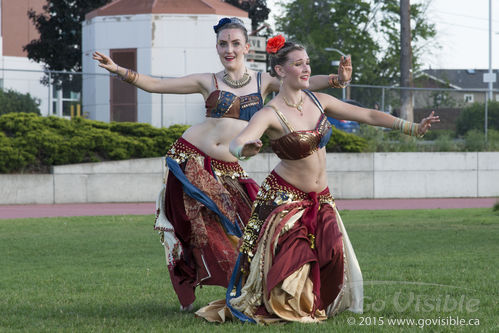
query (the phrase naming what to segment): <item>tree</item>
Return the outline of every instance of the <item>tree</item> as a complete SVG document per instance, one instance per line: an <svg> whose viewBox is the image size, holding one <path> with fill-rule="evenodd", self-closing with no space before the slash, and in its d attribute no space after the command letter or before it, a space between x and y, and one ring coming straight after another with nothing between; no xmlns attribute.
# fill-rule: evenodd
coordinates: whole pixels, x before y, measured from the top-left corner
<svg viewBox="0 0 499 333"><path fill-rule="evenodd" d="M410 16L410 0L400 0L400 39L401 41L400 45L401 49L400 60L400 83L401 87L411 87L413 82L412 71L412 54L411 39ZM413 109L412 96L411 90L401 90L401 106L400 117L409 121L413 121L414 117Z"/></svg>
<svg viewBox="0 0 499 333"><path fill-rule="evenodd" d="M374 30L381 35L381 42L384 47L382 52L379 57L379 74L387 84L398 84L400 81L400 61L401 49L400 28L401 24L400 11L400 0L383 0L376 4L377 18L373 26ZM413 73L417 71L421 68L421 55L430 48L437 45L433 38L436 34L435 25L426 19L426 12L429 3L420 3L416 4L411 4L409 14L411 22L411 27L410 31L412 58L411 65Z"/></svg>
<svg viewBox="0 0 499 333"><path fill-rule="evenodd" d="M399 1L395 0L366 1L360 0L352 0L348 1L340 0L294 0L282 5L283 13L280 17L276 18L277 30L281 31L288 37L305 45L311 59L313 74L328 73L334 71L329 62L339 58L339 54L325 51L326 47L335 48L351 55L354 67L353 78L355 83L379 85L394 85L399 83L400 77L400 10ZM413 69L419 69L420 54L431 44L427 41L435 36L435 26L425 20L426 4L417 4L411 6L413 58L412 63ZM371 89L356 88L353 92L352 98L368 101L372 104L379 99L379 91L375 92Z"/></svg>
<svg viewBox="0 0 499 333"><path fill-rule="evenodd" d="M268 17L270 10L266 5L267 0L225 0L225 2L242 9L248 12L248 16L252 21L252 31L256 31L261 23L265 21Z"/></svg>
<svg viewBox="0 0 499 333"><path fill-rule="evenodd" d="M44 62L46 70L59 71L81 71L82 66L81 59L81 24L85 18L85 14L110 2L112 0L47 0L47 4L43 6L43 13L37 13L32 9L28 10L28 15L38 31L40 35L39 39L33 40L22 48L28 53L28 58L38 62ZM55 74L51 76L51 81L47 75L42 81L45 84L53 83L59 86L64 84L70 86L71 90L79 91L81 86L81 82L80 78L74 79L65 75Z"/></svg>
<svg viewBox="0 0 499 333"><path fill-rule="evenodd" d="M354 62L356 80L369 74L368 68L376 66L376 55L379 51L379 47L369 33L369 26L371 22L371 5L360 0L341 1L333 0L321 0L317 1L301 0L294 0L284 5L284 14L276 19L277 29L283 32L291 39L302 44L306 47L312 63L312 69L314 73L327 73L331 72L330 60L340 58L339 54L324 51L327 47L339 49L344 53L352 55ZM356 59L363 59L357 62Z"/></svg>

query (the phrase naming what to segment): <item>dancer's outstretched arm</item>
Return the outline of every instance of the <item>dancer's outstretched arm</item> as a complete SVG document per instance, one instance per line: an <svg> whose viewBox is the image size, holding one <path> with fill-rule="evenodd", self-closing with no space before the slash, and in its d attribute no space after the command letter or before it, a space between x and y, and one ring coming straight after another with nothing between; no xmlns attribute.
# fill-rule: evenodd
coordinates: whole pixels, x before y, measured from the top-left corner
<svg viewBox="0 0 499 333"><path fill-rule="evenodd" d="M97 51L93 55L93 59L99 61L99 67L103 68L122 77L126 82L130 83L143 90L154 93L162 93L183 94L200 93L204 95L208 95L208 90L210 86L212 77L210 73L194 74L176 78L156 78L146 75L136 73L118 65L109 57Z"/></svg>
<svg viewBox="0 0 499 333"><path fill-rule="evenodd" d="M399 130L406 134L416 136L422 136L427 132L433 123L440 122L439 116L435 116L433 111L418 124L414 124L388 114L377 110L360 107L343 102L329 95L317 93L316 94L324 108L327 115L342 120L351 120L366 124Z"/></svg>

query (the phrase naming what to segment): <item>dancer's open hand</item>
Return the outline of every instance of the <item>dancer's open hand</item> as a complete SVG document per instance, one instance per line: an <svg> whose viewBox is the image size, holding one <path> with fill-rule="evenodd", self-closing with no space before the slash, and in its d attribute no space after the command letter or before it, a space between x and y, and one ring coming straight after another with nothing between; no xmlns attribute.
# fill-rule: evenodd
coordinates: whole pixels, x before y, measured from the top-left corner
<svg viewBox="0 0 499 333"><path fill-rule="evenodd" d="M433 123L441 122L440 121L439 116L434 116L435 111L432 111L430 115L428 117L424 118L421 120L418 132L418 134L422 136L423 135L428 131Z"/></svg>
<svg viewBox="0 0 499 333"><path fill-rule="evenodd" d="M352 70L351 57L349 56L345 57L341 55L338 71L339 80L342 82L346 82L351 80L352 74Z"/></svg>
<svg viewBox="0 0 499 333"><path fill-rule="evenodd" d="M99 67L103 68L107 70L112 73L116 73L118 68L118 66L116 63L115 64L111 58L99 52L95 51L92 56L93 59L99 61Z"/></svg>

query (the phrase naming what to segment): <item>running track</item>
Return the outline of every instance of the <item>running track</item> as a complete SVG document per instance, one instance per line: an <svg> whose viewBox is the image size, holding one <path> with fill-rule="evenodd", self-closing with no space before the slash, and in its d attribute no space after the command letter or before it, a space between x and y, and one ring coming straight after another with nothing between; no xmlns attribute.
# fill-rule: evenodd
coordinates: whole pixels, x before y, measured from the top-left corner
<svg viewBox="0 0 499 333"><path fill-rule="evenodd" d="M0 219L50 217L85 216L128 215L146 215L155 213L155 203L92 203L90 204L51 204L29 205L0 205ZM436 198L432 199L369 199L347 200L336 200L336 204L339 210L349 210L414 209L439 209L462 208L485 208L492 207L499 199L499 198Z"/></svg>

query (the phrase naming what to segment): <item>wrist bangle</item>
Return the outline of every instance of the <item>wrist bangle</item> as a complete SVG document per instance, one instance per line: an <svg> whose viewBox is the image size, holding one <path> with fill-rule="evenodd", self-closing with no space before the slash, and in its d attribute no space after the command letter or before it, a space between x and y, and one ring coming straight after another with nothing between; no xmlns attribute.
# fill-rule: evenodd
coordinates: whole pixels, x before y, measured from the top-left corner
<svg viewBox="0 0 499 333"><path fill-rule="evenodd" d="M128 83L133 84L138 80L139 74L135 71L130 69L126 69L126 72L124 76L122 76L120 75L122 80Z"/></svg>
<svg viewBox="0 0 499 333"><path fill-rule="evenodd" d="M416 123L411 122L398 118L396 118L392 126L392 129L397 130L398 130L402 133L410 136L414 136L419 138L423 138L424 134L420 134L419 131L420 125Z"/></svg>
<svg viewBox="0 0 499 333"><path fill-rule="evenodd" d="M230 152L239 160L243 160L241 161L247 160L251 157L242 156L241 154L244 146L245 145L240 145L233 151Z"/></svg>
<svg viewBox="0 0 499 333"><path fill-rule="evenodd" d="M352 80L344 81L339 80L339 75L335 74L329 74L328 83L331 88L345 88L351 81Z"/></svg>

